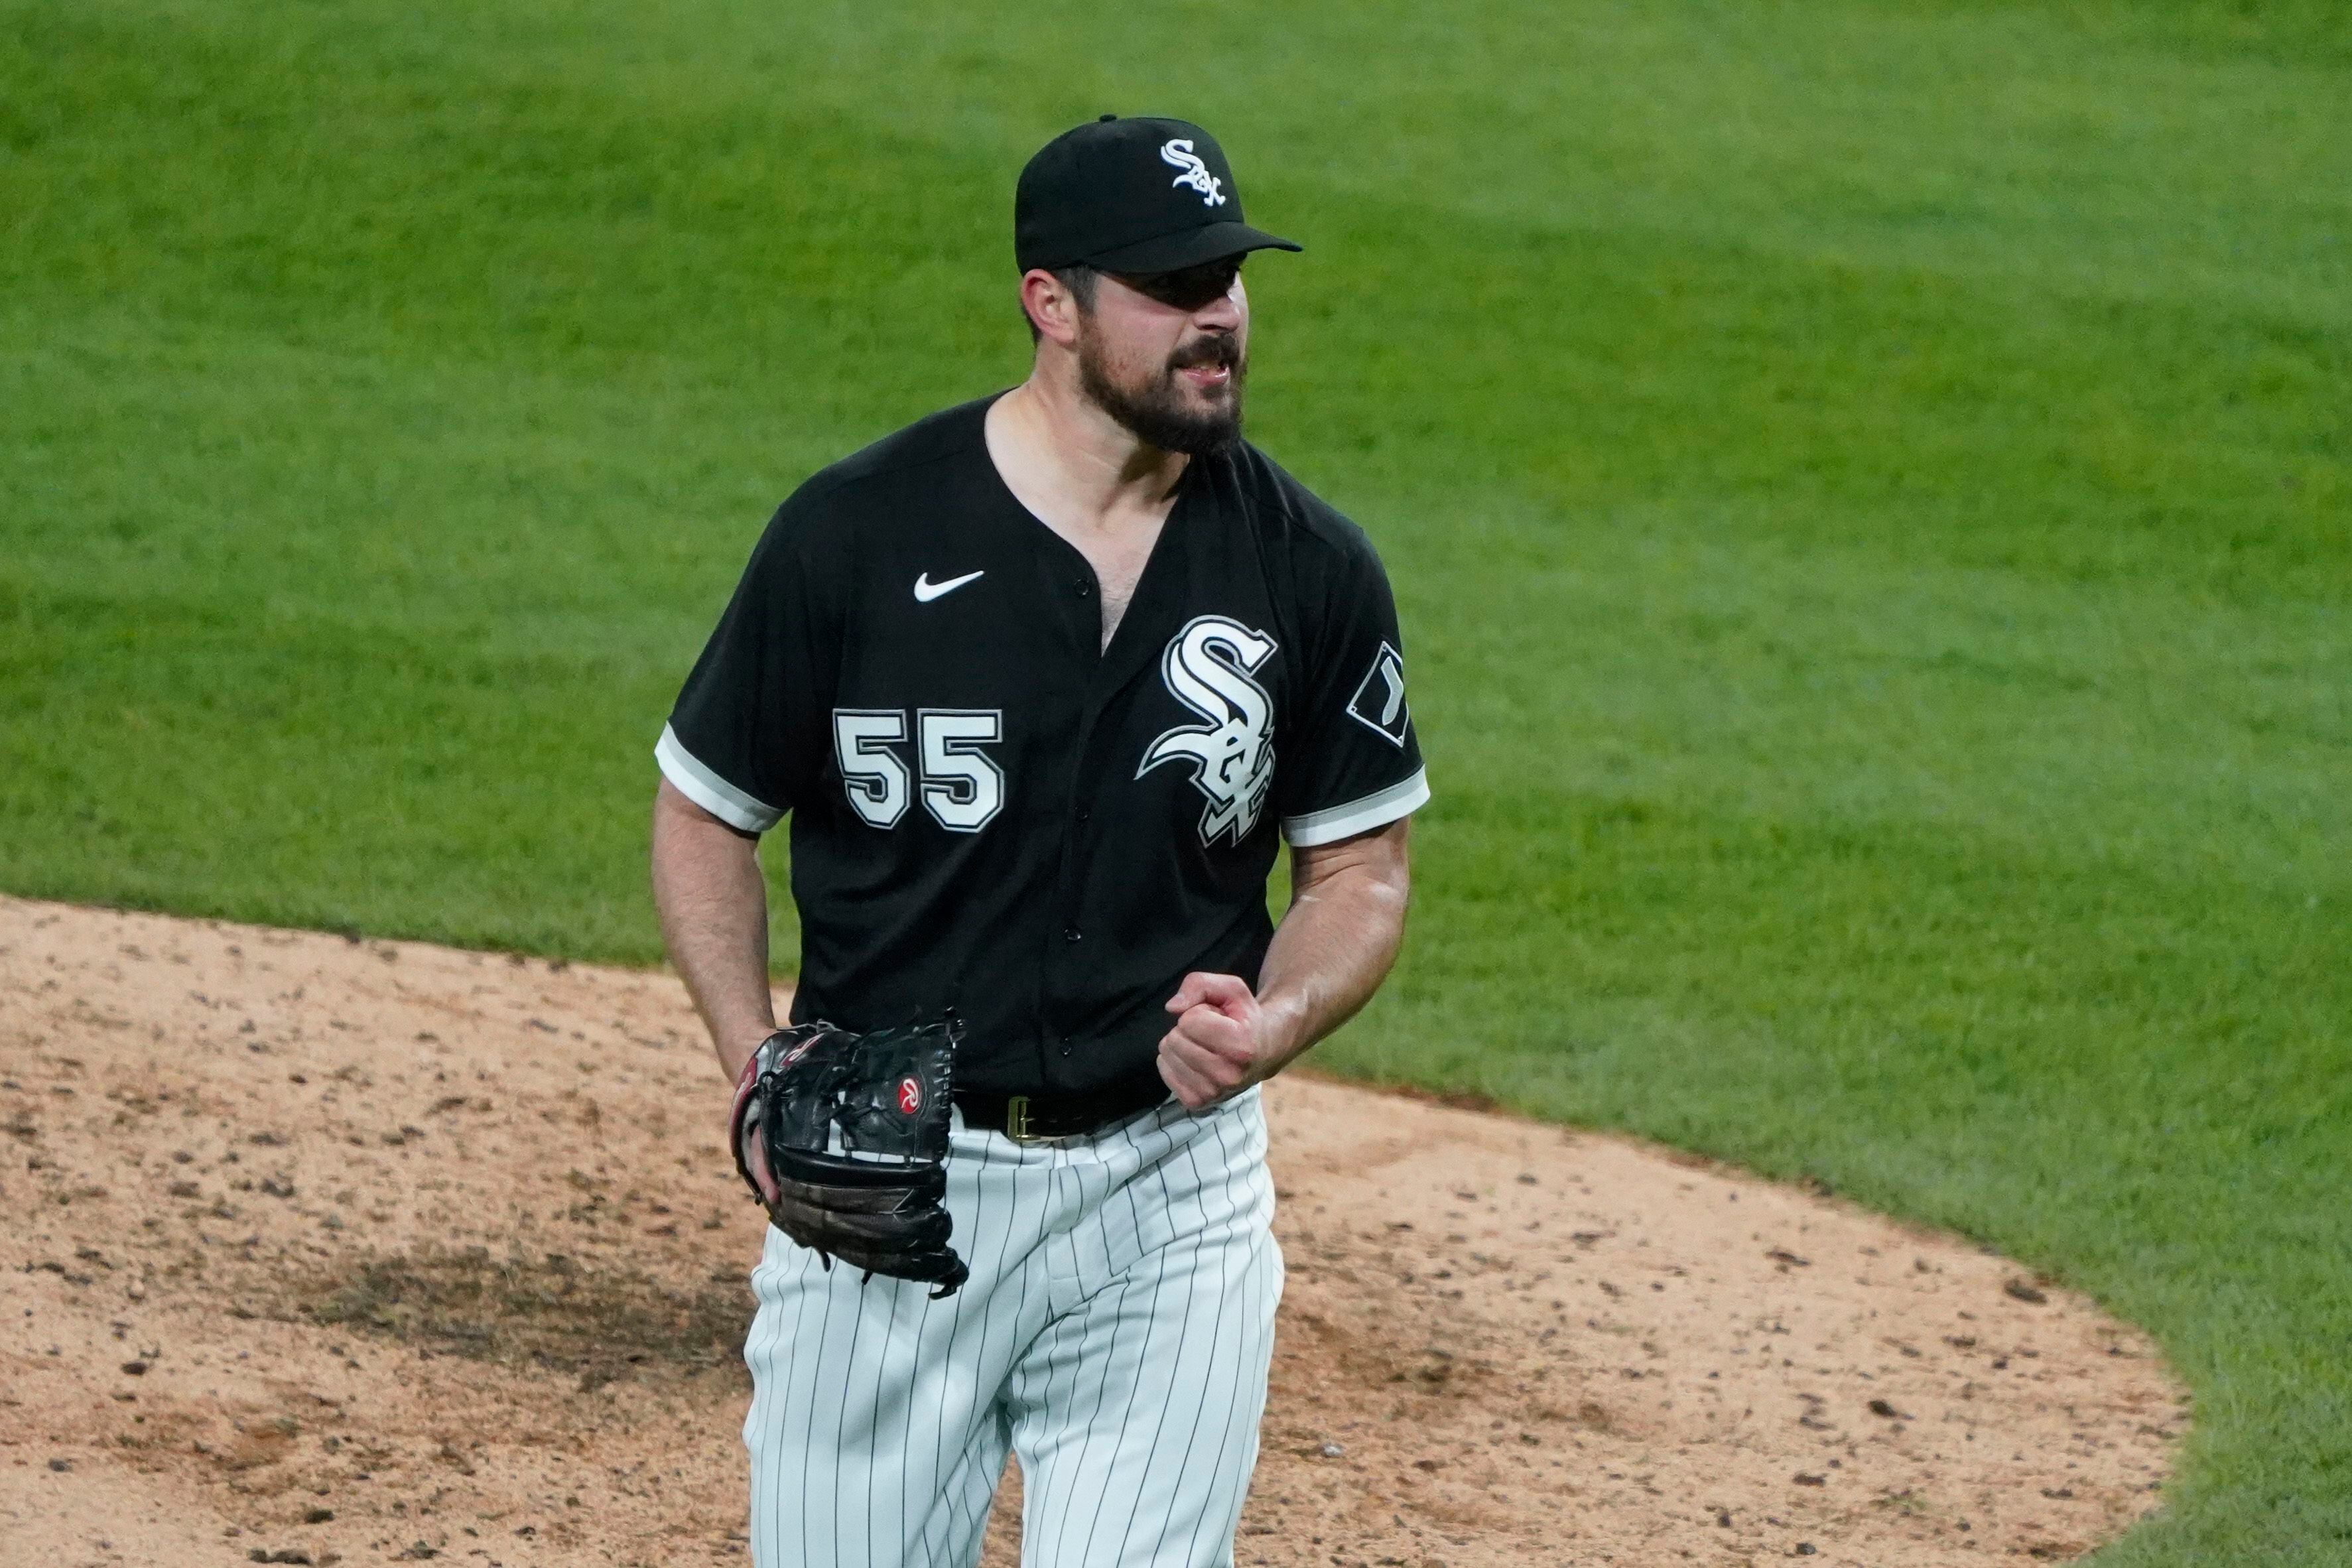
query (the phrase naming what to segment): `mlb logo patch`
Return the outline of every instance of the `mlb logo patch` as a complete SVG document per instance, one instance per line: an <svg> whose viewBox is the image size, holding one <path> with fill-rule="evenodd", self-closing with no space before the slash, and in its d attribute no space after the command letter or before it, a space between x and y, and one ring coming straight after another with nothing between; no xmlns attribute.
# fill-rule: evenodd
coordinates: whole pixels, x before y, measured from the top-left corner
<svg viewBox="0 0 2352 1568"><path fill-rule="evenodd" d="M1410 721L1401 656L1385 640L1347 707L1350 716L1400 748L1403 747Z"/></svg>

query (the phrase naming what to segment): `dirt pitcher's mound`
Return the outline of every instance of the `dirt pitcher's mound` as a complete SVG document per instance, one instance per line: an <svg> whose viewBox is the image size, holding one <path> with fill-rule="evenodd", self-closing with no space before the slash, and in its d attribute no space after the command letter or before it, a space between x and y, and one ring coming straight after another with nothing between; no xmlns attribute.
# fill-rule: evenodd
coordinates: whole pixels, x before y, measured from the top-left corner
<svg viewBox="0 0 2352 1568"><path fill-rule="evenodd" d="M678 1563L741 1553L740 1342L761 1226L719 1145L727 1097L677 983L667 976L0 900L0 1198L12 1216L0 1239L0 1531L12 1563ZM1626 1142L1293 1078L1269 1089L1289 1278L1261 1467L1238 1547L1243 1564L1738 1563L1794 1554L1875 1566L2076 1554L2155 1505L2183 1401L2142 1336L1968 1245ZM990 1556L1010 1561L1003 1518Z"/></svg>

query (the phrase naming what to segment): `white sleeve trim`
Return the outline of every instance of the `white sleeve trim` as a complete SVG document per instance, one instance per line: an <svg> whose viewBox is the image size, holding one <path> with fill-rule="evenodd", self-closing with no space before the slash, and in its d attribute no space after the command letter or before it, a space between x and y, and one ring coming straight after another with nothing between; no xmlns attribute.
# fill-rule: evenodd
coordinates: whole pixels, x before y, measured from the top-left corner
<svg viewBox="0 0 2352 1568"><path fill-rule="evenodd" d="M1351 803L1281 820L1284 836L1295 847L1315 847L1380 827L1412 813L1431 798L1424 767L1400 783Z"/></svg>
<svg viewBox="0 0 2352 1568"><path fill-rule="evenodd" d="M731 784L687 751L667 724L655 751L656 760L667 781L692 802L727 824L747 833L762 834L774 826L784 814Z"/></svg>

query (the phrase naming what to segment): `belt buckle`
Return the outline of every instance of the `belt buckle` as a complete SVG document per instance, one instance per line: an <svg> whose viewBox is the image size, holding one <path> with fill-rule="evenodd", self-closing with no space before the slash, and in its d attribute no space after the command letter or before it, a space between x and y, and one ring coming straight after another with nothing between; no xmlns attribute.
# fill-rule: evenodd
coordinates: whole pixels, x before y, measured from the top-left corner
<svg viewBox="0 0 2352 1568"><path fill-rule="evenodd" d="M1030 1132L1031 1120L1029 1112L1030 1098L1024 1095L1014 1095L1007 1100L1005 1134L1014 1142L1024 1144L1048 1142L1046 1138Z"/></svg>

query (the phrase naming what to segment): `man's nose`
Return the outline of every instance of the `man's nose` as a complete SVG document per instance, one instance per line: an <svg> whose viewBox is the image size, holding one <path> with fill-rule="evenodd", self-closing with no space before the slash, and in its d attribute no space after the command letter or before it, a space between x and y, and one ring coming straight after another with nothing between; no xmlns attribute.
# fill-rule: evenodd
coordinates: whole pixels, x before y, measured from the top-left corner
<svg viewBox="0 0 2352 1568"><path fill-rule="evenodd" d="M1237 286L1203 305L1192 318L1192 325L1202 332L1237 332L1243 320L1243 311Z"/></svg>

